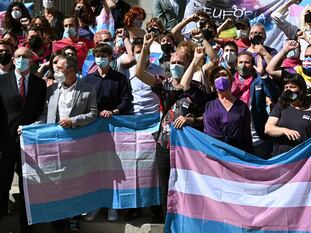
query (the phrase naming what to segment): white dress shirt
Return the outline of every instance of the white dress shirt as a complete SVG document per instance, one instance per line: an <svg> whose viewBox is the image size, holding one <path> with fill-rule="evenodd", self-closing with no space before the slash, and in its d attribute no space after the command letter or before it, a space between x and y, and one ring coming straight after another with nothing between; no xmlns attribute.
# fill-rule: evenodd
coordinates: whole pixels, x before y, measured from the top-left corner
<svg viewBox="0 0 311 233"><path fill-rule="evenodd" d="M59 85L60 91L59 99L58 104L58 120L64 119L65 118L69 118L70 113L72 108L74 96L76 92L75 89L76 85L76 81L72 86L68 87L64 86L63 84Z"/></svg>

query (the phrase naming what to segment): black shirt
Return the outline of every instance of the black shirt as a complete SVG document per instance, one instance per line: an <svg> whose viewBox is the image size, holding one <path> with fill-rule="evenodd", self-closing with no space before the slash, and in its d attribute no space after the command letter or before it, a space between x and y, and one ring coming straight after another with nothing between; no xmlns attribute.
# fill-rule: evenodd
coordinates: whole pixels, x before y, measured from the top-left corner
<svg viewBox="0 0 311 233"><path fill-rule="evenodd" d="M103 77L98 73L98 69L96 72L89 74L85 77L85 82L89 83L94 86L97 92L97 105L99 111L119 109L120 114L130 114L132 111L132 93L130 85L127 78L121 73L114 70L111 67L105 77Z"/></svg>
<svg viewBox="0 0 311 233"><path fill-rule="evenodd" d="M300 140L290 140L284 135L280 137L275 138L275 142L273 150L273 155L277 155L288 151L294 147L307 140L311 137L311 110L306 111L302 111L295 108L290 105L284 109L279 103L277 103L270 114L270 116L279 118L277 126L282 127L289 128L287 129L295 130L299 132L301 137Z"/></svg>

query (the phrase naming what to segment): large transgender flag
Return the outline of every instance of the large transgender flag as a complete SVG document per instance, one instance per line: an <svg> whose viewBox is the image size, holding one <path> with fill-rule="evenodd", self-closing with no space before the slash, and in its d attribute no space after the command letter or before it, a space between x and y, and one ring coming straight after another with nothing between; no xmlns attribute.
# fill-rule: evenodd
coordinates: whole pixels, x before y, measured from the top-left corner
<svg viewBox="0 0 311 233"><path fill-rule="evenodd" d="M189 127L186 127L182 130L171 129L171 170L168 205L168 212L166 221L165 232L180 233L244 233L248 232L257 233L298 233L311 232L311 158L311 139L288 152L266 161L216 140Z"/></svg>
<svg viewBox="0 0 311 233"><path fill-rule="evenodd" d="M103 207L118 209L144 207L160 204L160 195L155 157L156 145L151 133L157 131L159 126L159 114L152 114L144 116L115 116L110 119L99 119L94 123L82 128L70 129L65 129L54 124L32 125L23 127L21 139L22 157L23 178L27 215L29 224L51 221L77 215Z"/></svg>

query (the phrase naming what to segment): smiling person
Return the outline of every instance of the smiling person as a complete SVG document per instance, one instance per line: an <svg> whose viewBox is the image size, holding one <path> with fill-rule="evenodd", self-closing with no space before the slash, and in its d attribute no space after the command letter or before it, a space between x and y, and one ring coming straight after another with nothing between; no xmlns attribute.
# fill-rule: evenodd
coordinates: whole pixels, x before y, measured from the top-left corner
<svg viewBox="0 0 311 233"><path fill-rule="evenodd" d="M299 144L307 140L311 137L311 101L309 96L307 96L307 86L302 76L298 74L288 74L283 80L284 90L279 101L275 106L272 111L265 126L265 133L275 138L274 143L273 155L277 155L285 152L293 148Z"/></svg>

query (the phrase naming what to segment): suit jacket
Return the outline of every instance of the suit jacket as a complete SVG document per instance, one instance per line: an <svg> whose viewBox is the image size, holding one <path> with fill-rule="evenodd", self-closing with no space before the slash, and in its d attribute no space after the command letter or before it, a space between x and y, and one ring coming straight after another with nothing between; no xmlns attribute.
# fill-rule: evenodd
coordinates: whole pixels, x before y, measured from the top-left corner
<svg viewBox="0 0 311 233"><path fill-rule="evenodd" d="M72 103L69 116L72 122L72 128L84 126L92 122L96 119L98 115L96 97L96 92L94 88L90 85L81 80L77 80L75 90L73 96L73 105ZM58 104L60 93L61 86L57 82L48 88L45 109L42 119L47 123L56 123L57 119L58 109Z"/></svg>
<svg viewBox="0 0 311 233"><path fill-rule="evenodd" d="M38 77L31 74L29 75L28 88L26 99L24 105L22 105L16 81L16 77L14 71L8 73L0 75L0 95L2 99L4 108L5 110L10 134L14 140L18 140L17 130L18 126L23 125L28 125L34 123L37 119L42 113L44 106L46 94L46 85L45 81Z"/></svg>
<svg viewBox="0 0 311 233"><path fill-rule="evenodd" d="M9 134L8 125L7 116L6 111L3 104L2 98L0 97L0 133L0 158L2 153L4 154L8 153L7 147L6 147Z"/></svg>

